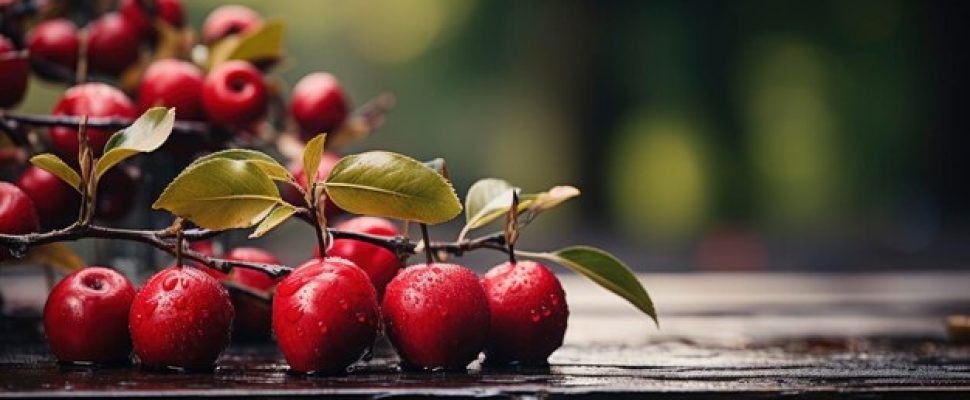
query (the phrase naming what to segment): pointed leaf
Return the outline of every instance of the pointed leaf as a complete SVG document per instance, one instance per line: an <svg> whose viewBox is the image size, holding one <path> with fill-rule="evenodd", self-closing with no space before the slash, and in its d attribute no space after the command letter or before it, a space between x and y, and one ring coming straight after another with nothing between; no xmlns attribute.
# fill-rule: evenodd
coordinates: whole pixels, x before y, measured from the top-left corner
<svg viewBox="0 0 970 400"><path fill-rule="evenodd" d="M323 154L327 133L321 133L309 141L304 148L302 158L306 180L309 190L313 182L316 182L317 178L316 177Z"/></svg>
<svg viewBox="0 0 970 400"><path fill-rule="evenodd" d="M277 206L287 204L281 198L277 187L267 174L253 162L220 158L216 158L189 166L172 181L153 205L153 209L165 209L178 216L191 221L201 227L214 230L250 227L260 222Z"/></svg>
<svg viewBox="0 0 970 400"><path fill-rule="evenodd" d="M557 263L589 278L594 282L625 299L651 318L659 325L657 315L651 299L633 272L619 260L607 252L596 248L585 246L574 246L551 253L536 253L520 252L516 253L525 256L546 259Z"/></svg>
<svg viewBox="0 0 970 400"><path fill-rule="evenodd" d="M48 153L33 156L30 160L32 164L51 173L70 185L75 190L80 191L81 178L79 174L56 155Z"/></svg>
<svg viewBox="0 0 970 400"><path fill-rule="evenodd" d="M477 181L470 187L465 197L465 204L466 224L474 220L476 215L478 215L483 208L497 197L513 189L513 186L505 180L494 178L485 178Z"/></svg>
<svg viewBox="0 0 970 400"><path fill-rule="evenodd" d="M249 237L251 239L260 237L284 222L298 210L294 207L287 204L285 205L279 205L270 212Z"/></svg>
<svg viewBox="0 0 970 400"><path fill-rule="evenodd" d="M220 158L245 161L253 163L261 169L272 179L278 181L292 181L293 179L289 172L284 166L268 155L258 151L246 149L230 149L209 154L201 157L192 163L197 164L211 159Z"/></svg>
<svg viewBox="0 0 970 400"><path fill-rule="evenodd" d="M166 109L162 107L156 107L148 110L144 113L130 126L115 133L109 140L105 146L103 155L97 162L95 169L95 176L98 180L111 168L126 159L136 154L154 151L166 141L174 127L175 117L175 108Z"/></svg>
<svg viewBox="0 0 970 400"><path fill-rule="evenodd" d="M387 217L430 224L442 223L451 219L461 212L462 207L450 183L441 175L417 160L395 153L380 151L373 151L345 157L336 164L324 184L330 199L339 207L352 213Z"/></svg>
<svg viewBox="0 0 970 400"><path fill-rule="evenodd" d="M536 195L524 212L524 218L520 221L520 225L524 226L529 224L534 218L543 212L557 206L567 200L577 196L581 193L577 188L570 186L556 186L545 192Z"/></svg>
<svg viewBox="0 0 970 400"><path fill-rule="evenodd" d="M241 34L230 36L218 42L211 48L208 63L210 69L228 60L243 60L251 62L257 62L274 61L282 58L284 27L283 22L278 20L267 20L258 27Z"/></svg>

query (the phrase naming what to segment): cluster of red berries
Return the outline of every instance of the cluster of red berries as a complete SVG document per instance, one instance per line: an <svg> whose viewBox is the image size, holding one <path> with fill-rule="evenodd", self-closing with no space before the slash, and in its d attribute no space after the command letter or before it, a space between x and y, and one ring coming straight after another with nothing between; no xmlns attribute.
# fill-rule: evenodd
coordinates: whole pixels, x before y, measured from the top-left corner
<svg viewBox="0 0 970 400"><path fill-rule="evenodd" d="M263 119L268 109L270 93L261 70L249 62L236 60L222 63L206 73L198 65L179 59L159 59L144 67L139 83L129 95L116 87L101 83L83 83L67 89L53 107L51 115L133 118L153 106L174 107L179 120L207 122L233 132L242 132ZM81 30L67 18L53 18L38 23L25 34L24 49L17 49L14 42L0 34L0 108L9 108L21 100L26 90L30 65L42 77L52 66L72 71L78 66L80 42L86 39L88 60L93 71L115 77L132 68L144 56L145 46L158 36L149 15L157 16L157 23L181 29L186 21L181 0L122 0L117 11L104 14ZM320 132L334 132L348 117L350 105L337 79L329 73L317 72L306 75L292 90L288 110L305 141ZM43 229L61 228L76 220L78 209L64 205L78 204L78 193L49 172L30 165L15 182L32 201ZM126 215L132 207L134 191L129 190L141 171L129 164L125 169L113 170L102 181L95 218L113 222ZM245 6L228 5L215 8L205 20L201 35L203 44L213 44L233 35L244 34L260 26L264 18ZM76 167L79 144L77 128L53 126L49 131L50 150ZM174 136L164 148L187 159L196 152L215 149L196 139ZM95 156L99 156L113 131L87 128L86 134ZM328 153L321 164L321 175L325 176L339 157ZM290 167L298 179L303 177L302 166L297 161ZM328 201L325 209L332 215L338 209Z"/></svg>
<svg viewBox="0 0 970 400"><path fill-rule="evenodd" d="M433 263L407 267L388 249L360 241L336 239L326 257L311 259L277 282L258 271L238 268L227 275L199 266L171 266L154 275L137 291L123 275L108 268L90 267L71 274L54 288L45 307L45 327L52 352L63 362L125 363L133 349L143 365L159 368L210 369L233 336L268 337L271 326L283 355L293 371L324 374L340 373L360 358L383 330L408 368L462 370L484 350L489 362L541 364L562 344L568 313L564 292L556 276L542 264L528 261L498 265L479 279L471 270L456 264ZM340 229L393 237L399 233L387 219L360 216L338 225ZM279 263L270 253L254 248L235 248L224 257L240 261ZM274 294L271 307L245 294L232 296L220 283L227 283Z"/></svg>

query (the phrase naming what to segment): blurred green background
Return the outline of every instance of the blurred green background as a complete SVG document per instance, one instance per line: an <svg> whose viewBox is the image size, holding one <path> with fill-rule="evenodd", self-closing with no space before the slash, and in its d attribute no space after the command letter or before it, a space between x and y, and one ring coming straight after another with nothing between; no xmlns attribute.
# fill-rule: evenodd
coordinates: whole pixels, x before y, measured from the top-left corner
<svg viewBox="0 0 970 400"><path fill-rule="evenodd" d="M381 148L423 159L445 157L460 195L479 177L503 177L530 192L569 182L584 191L581 199L544 216L523 235L524 247L545 249L585 242L613 251L639 270L929 269L962 267L967 261L968 225L967 88L968 7L965 2L875 1L557 1L396 0L313 1L237 1L287 23L287 62L276 72L292 85L304 74L319 70L336 73L356 105L385 90L395 94L399 103L381 130L351 151ZM192 26L199 28L208 12L226 1L186 0ZM287 246L290 237L309 234L302 226L266 238L266 246ZM46 113L54 100L33 93L23 110ZM434 231L439 238L452 237L460 226L453 224ZM305 255L285 253L283 261L296 262ZM485 256L473 256L471 263L487 264Z"/></svg>

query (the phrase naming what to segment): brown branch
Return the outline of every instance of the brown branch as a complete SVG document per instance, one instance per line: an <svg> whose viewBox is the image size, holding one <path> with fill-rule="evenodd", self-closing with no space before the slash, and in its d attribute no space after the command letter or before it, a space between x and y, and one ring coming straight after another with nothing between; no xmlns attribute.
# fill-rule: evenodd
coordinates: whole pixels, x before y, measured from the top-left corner
<svg viewBox="0 0 970 400"><path fill-rule="evenodd" d="M61 115L40 115L13 113L0 110L0 119L5 119L18 125L24 125L40 127L77 127L81 121L81 117L77 116ZM90 117L87 123L88 128L112 130L119 130L129 127L135 119L110 117ZM205 134L210 132L210 127L207 123L187 121L176 121L173 129L173 133L193 134Z"/></svg>
<svg viewBox="0 0 970 400"><path fill-rule="evenodd" d="M134 241L147 244L173 255L177 253L177 243L174 232L168 229L156 230L138 230L115 228L93 225L74 224L62 229L40 233L32 233L20 235L0 234L0 247L9 249L13 255L24 255L29 248L54 242L73 241L88 238L96 238ZM192 249L188 246L183 246L181 253L184 259L195 261L223 272L228 272L234 267L250 268L261 271L273 277L285 276L291 270L288 266L230 260L208 256ZM328 229L333 238L357 240L377 245L391 250L399 255L410 256L416 254L417 244L402 236L384 236L333 229ZM431 242L429 249L434 252L443 252L458 256L466 252L481 249L490 249L504 252L508 252L503 232L458 242ZM191 229L184 232L184 240L189 241L205 240L224 232L201 229Z"/></svg>

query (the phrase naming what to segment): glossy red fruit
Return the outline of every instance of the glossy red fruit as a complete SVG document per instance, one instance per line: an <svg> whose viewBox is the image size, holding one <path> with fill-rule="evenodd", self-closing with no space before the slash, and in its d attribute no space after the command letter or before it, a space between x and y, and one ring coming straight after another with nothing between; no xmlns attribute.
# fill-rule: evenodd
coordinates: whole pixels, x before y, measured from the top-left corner
<svg viewBox="0 0 970 400"><path fill-rule="evenodd" d="M38 216L34 205L30 197L19 188L13 184L5 182L0 182L0 233L9 234L22 234L36 232L40 229ZM0 260L4 260L10 256L9 250L4 249L0 249Z"/></svg>
<svg viewBox="0 0 970 400"><path fill-rule="evenodd" d="M462 370L477 357L484 346L489 328L489 312L487 300L477 277L471 270L458 265L437 263L407 267L387 285L383 300L382 310L386 326L386 332L406 366L430 369Z"/></svg>
<svg viewBox="0 0 970 400"><path fill-rule="evenodd" d="M403 264L391 250L380 246L352 239L335 239L328 252L329 256L344 258L352 262L366 272L379 295L383 293L385 287L398 272L402 268ZM336 228L341 230L392 237L400 234L396 226L388 220L375 217L357 217L338 224ZM320 254L318 246L315 256L319 258Z"/></svg>
<svg viewBox="0 0 970 400"><path fill-rule="evenodd" d="M334 134L347 117L351 108L338 81L332 74L321 72L315 72L303 77L294 88L291 96L290 109L291 115L300 127L301 136L305 142L320 133Z"/></svg>
<svg viewBox="0 0 970 400"><path fill-rule="evenodd" d="M237 60L223 63L210 72L204 80L202 91L202 105L211 122L221 125L243 125L260 119L266 113L268 105L268 95L264 80L259 70L247 62Z"/></svg>
<svg viewBox="0 0 970 400"><path fill-rule="evenodd" d="M230 291L231 298L236 312L236 317L234 321L234 337L253 338L264 338L269 335L272 321L270 304L245 293ZM228 281L240 286L262 292L268 292L275 286L276 281L265 273L251 269L236 267L230 271ZM226 254L224 258L231 260L271 264L282 264L279 260L267 251L261 249L249 247L238 247Z"/></svg>
<svg viewBox="0 0 970 400"><path fill-rule="evenodd" d="M520 261L514 264L504 263L493 268L485 274L481 281L489 305L491 318L490 329L485 349L488 361L501 363L516 362L529 365L540 365L546 363L550 354L561 346L567 325L568 311L564 291L557 277L544 265L530 261Z"/></svg>
<svg viewBox="0 0 970 400"><path fill-rule="evenodd" d="M104 73L113 76L118 76L137 61L139 57L142 32L129 22L117 12L112 12L103 15L88 26L88 61L92 70Z"/></svg>
<svg viewBox="0 0 970 400"><path fill-rule="evenodd" d="M16 185L24 191L32 200L40 217L42 226L46 229L62 228L68 225L76 219L80 203L80 195L76 190L56 176L45 170L35 166L28 166L16 181Z"/></svg>
<svg viewBox="0 0 970 400"><path fill-rule="evenodd" d="M333 374L342 372L352 363L356 361L375 340L380 324L380 316L376 293L365 272L345 259L331 257L324 259L313 259L297 268L279 283L273 302L273 329L276 334L279 346L292 370L307 373Z"/></svg>
<svg viewBox="0 0 970 400"><path fill-rule="evenodd" d="M262 23L262 17L255 11L247 7L239 5L224 5L213 10L207 17L203 24L202 33L203 42L207 44L211 44L230 35L242 33L254 28Z"/></svg>
<svg viewBox="0 0 970 400"><path fill-rule="evenodd" d="M53 115L59 115L99 117L109 117L132 118L137 117L136 107L126 95L114 87L101 83L87 83L75 86L67 90L51 111ZM60 127L54 127L49 130L54 153L69 162L76 164L78 149L78 137L76 128ZM87 129L86 133L95 156L100 156L103 148L107 141L114 132L110 130Z"/></svg>
<svg viewBox="0 0 970 400"><path fill-rule="evenodd" d="M69 71L75 71L79 53L79 40L76 25L68 19L62 18L56 18L39 23L27 34L27 46L30 51L30 58L37 60L41 60L58 65Z"/></svg>
<svg viewBox="0 0 970 400"><path fill-rule="evenodd" d="M138 108L143 111L155 106L176 107L176 119L201 121L206 118L202 107L201 94L204 76L201 70L193 64L185 61L174 59L164 59L153 62L145 71L138 89Z"/></svg>
<svg viewBox="0 0 970 400"><path fill-rule="evenodd" d="M121 0L119 6L119 10L122 16L134 27L143 33L148 33L154 31L153 21L150 17L153 11L156 17L161 19L173 27L180 28L184 26L184 8L180 0Z"/></svg>
<svg viewBox="0 0 970 400"><path fill-rule="evenodd" d="M325 152L318 167L317 178L317 182L325 182L335 164L340 160L340 156L333 153ZM308 190L308 186L302 163L298 160L294 160L290 165L289 169L296 181L304 190ZM334 216L342 210L327 198L324 206L325 214L329 217ZM298 204L303 204L304 200L298 191L290 187L286 195L291 202Z"/></svg>
<svg viewBox="0 0 970 400"><path fill-rule="evenodd" d="M217 280L195 268L186 266L174 266L165 269L151 277L138 292L132 304L129 320L131 336L135 351L143 365L160 368L170 367L193 370L211 368L221 353L229 343L234 310L227 292Z"/></svg>
<svg viewBox="0 0 970 400"><path fill-rule="evenodd" d="M29 71L30 69L26 53L18 51L10 40L0 34L0 78L0 108L8 108L15 105L21 101L27 89Z"/></svg>
<svg viewBox="0 0 970 400"><path fill-rule="evenodd" d="M52 351L60 362L85 362L104 363L127 362L132 349L128 328L129 310L136 292L131 282L122 274L112 269L101 267L87 267L71 273L54 287L47 300L44 310L44 325L48 343Z"/></svg>

